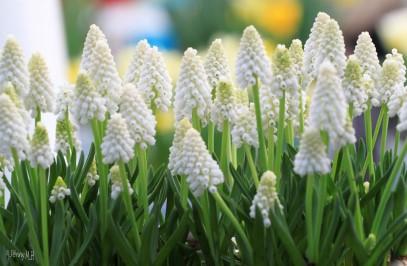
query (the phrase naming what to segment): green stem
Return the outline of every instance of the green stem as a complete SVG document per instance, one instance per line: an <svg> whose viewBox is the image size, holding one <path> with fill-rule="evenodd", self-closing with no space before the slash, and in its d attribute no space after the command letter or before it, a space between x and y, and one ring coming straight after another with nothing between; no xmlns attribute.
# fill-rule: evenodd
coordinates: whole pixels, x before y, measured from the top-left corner
<svg viewBox="0 0 407 266"><path fill-rule="evenodd" d="M148 220L147 219L149 210L148 209L148 181L147 168L147 164L146 151L139 146L141 145L136 145L136 152L138 156L139 173L139 177L137 185L138 190L138 194L140 197L141 205L143 206L144 212L144 221Z"/></svg>
<svg viewBox="0 0 407 266"><path fill-rule="evenodd" d="M307 251L308 257L311 262L314 262L314 241L313 236L314 238L313 225L313 201L314 181L314 177L312 174L307 176L306 192L305 207L306 229L307 241L308 247Z"/></svg>
<svg viewBox="0 0 407 266"><path fill-rule="evenodd" d="M253 260L252 253L252 249L249 241L241 225L224 201L217 191L213 193L212 194L212 195L220 208L225 215L230 221L241 239L245 250L248 254L244 254L242 255L247 255L248 258L251 266ZM241 251L243 251L242 248Z"/></svg>
<svg viewBox="0 0 407 266"><path fill-rule="evenodd" d="M67 126L67 128L68 142L72 151L73 147L74 149L74 143L72 133L71 123L69 117L69 111L67 110L65 114L65 122Z"/></svg>
<svg viewBox="0 0 407 266"><path fill-rule="evenodd" d="M367 154L368 165L369 173L373 180L374 180L374 174L375 176L374 169L373 151L374 149L372 135L372 126L371 109L371 105L372 104L368 103L368 107L364 114L365 134L366 134Z"/></svg>
<svg viewBox="0 0 407 266"><path fill-rule="evenodd" d="M395 135L394 150L394 156L396 156L398 152L398 148L400 140L400 132L397 130L396 129Z"/></svg>
<svg viewBox="0 0 407 266"><path fill-rule="evenodd" d="M279 113L277 137L277 142L276 153L275 164L274 169L277 176L277 177L281 177L281 166L283 154L284 142L284 132L285 112L285 92L283 92L283 96L280 98L279 103Z"/></svg>
<svg viewBox="0 0 407 266"><path fill-rule="evenodd" d="M41 231L42 235L43 251L43 259L44 257L43 265L49 265L49 258L48 237L48 224L47 220L48 220L47 191L47 177L44 169L40 168L38 170L39 176L38 174L39 182L40 203L41 207L40 209L41 215Z"/></svg>
<svg viewBox="0 0 407 266"><path fill-rule="evenodd" d="M188 185L186 176L181 176L180 187L181 200L181 204L184 210L187 211L188 207L188 201L189 187Z"/></svg>
<svg viewBox="0 0 407 266"><path fill-rule="evenodd" d="M228 185L232 185L232 180L229 167L230 161L230 126L229 122L225 120L223 124L222 135L222 140L221 153L220 162L222 170L226 178L227 183Z"/></svg>
<svg viewBox="0 0 407 266"><path fill-rule="evenodd" d="M127 212L130 216L130 218L132 225L132 230L131 230L133 238L134 238L136 246L136 250L139 250L141 243L138 226L136 220L134 212L132 205L131 196L129 192L128 182L128 178L124 164L121 160L119 163L120 174L122 182L123 190L123 201L124 201Z"/></svg>
<svg viewBox="0 0 407 266"><path fill-rule="evenodd" d="M275 147L274 140L274 127L270 127L269 129L268 140L268 158L269 162L268 163L270 167L272 167L271 170L275 169L272 166L274 166L274 145Z"/></svg>
<svg viewBox="0 0 407 266"><path fill-rule="evenodd" d="M357 186L354 173L350 155L349 150L350 146L344 148L344 156L345 162L347 166L347 173L346 175L348 179L349 186L355 200L355 212L356 228L358 235L359 239L362 241L364 240L364 236L363 219L361 212L360 205L359 195Z"/></svg>
<svg viewBox="0 0 407 266"><path fill-rule="evenodd" d="M372 233L378 238L378 234L381 227L381 222L384 216L384 212L392 192L394 192L396 185L395 187L395 182L398 175L400 169L403 164L405 157L407 153L407 142L405 142L402 150L396 162L386 183L377 211L373 221L372 228Z"/></svg>
<svg viewBox="0 0 407 266"><path fill-rule="evenodd" d="M193 128L194 128L198 131L200 132L201 130L200 119L198 115L197 110L196 108L193 108L192 113L192 124Z"/></svg>
<svg viewBox="0 0 407 266"><path fill-rule="evenodd" d="M215 127L213 122L211 121L209 121L208 126L208 149L211 154L214 153L214 137Z"/></svg>
<svg viewBox="0 0 407 266"><path fill-rule="evenodd" d="M41 121L41 109L38 107L36 107L35 118L35 124L36 124Z"/></svg>
<svg viewBox="0 0 407 266"><path fill-rule="evenodd" d="M384 110L384 116L383 120L382 131L380 147L380 160L382 161L384 158L384 156L386 149L387 136L389 119L388 113L388 109L386 105L381 106Z"/></svg>
<svg viewBox="0 0 407 266"><path fill-rule="evenodd" d="M260 165L263 170L268 169L269 169L267 157L266 148L263 129L261 113L260 101L259 90L259 85L257 79L255 84L252 88L255 108L256 120L258 136L259 144L259 157Z"/></svg>
<svg viewBox="0 0 407 266"><path fill-rule="evenodd" d="M244 148L245 152L248 162L249 167L253 181L253 184L254 182L256 188L258 187L259 181L256 168L251 152L250 146L246 144L244 144Z"/></svg>

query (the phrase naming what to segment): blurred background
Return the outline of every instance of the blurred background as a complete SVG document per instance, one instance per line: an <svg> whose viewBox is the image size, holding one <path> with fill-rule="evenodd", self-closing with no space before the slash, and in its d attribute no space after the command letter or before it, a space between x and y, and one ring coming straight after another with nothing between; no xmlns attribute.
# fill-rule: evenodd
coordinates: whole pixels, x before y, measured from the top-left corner
<svg viewBox="0 0 407 266"><path fill-rule="evenodd" d="M212 40L218 37L222 38L226 49L230 64L233 65L237 51L240 34L247 25L254 24L266 41L266 47L270 53L277 43L289 44L292 38L298 38L305 42L316 14L320 11L325 11L339 21L345 37L348 53L352 53L358 34L362 31L369 31L373 37L381 59L392 47L407 55L407 0L220 0L29 0L14 0L12 1L0 1L0 44L2 45L8 34L15 35L23 48L27 59L35 51L41 52L47 60L54 84L59 85L75 81L85 37L90 25L95 23L104 31L114 54L120 73L124 72L130 60L134 46L140 39L147 39L150 43L159 47L164 53L167 66L175 83L182 52L189 46L196 48L203 54ZM155 156L158 161L166 158L166 154L161 152L162 148L169 145L173 122L171 114L157 114L159 138Z"/></svg>

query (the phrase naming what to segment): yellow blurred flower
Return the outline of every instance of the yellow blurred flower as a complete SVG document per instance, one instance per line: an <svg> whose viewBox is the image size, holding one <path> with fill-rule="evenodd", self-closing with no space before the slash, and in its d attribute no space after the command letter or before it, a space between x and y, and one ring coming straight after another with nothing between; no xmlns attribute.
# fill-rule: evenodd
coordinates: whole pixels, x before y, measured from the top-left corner
<svg viewBox="0 0 407 266"><path fill-rule="evenodd" d="M278 37L282 37L286 38L295 34L298 29L299 23L301 22L303 9L299 0L238 0L233 2L235 11L245 20L251 23L255 22L255 24L260 26L269 31Z"/></svg>
<svg viewBox="0 0 407 266"><path fill-rule="evenodd" d="M402 54L407 54L407 8L394 11L383 17L379 25L378 30L380 36L384 44L388 50L395 48L399 50Z"/></svg>
<svg viewBox="0 0 407 266"><path fill-rule="evenodd" d="M162 134L168 133L173 131L174 119L174 114L172 109L171 109L167 112L162 112L158 110L157 111L156 115L157 127L157 131Z"/></svg>
<svg viewBox="0 0 407 266"><path fill-rule="evenodd" d="M67 76L68 82L73 84L74 82L75 84L76 80L79 71L80 61L79 56L78 58L71 59L68 66L67 72Z"/></svg>

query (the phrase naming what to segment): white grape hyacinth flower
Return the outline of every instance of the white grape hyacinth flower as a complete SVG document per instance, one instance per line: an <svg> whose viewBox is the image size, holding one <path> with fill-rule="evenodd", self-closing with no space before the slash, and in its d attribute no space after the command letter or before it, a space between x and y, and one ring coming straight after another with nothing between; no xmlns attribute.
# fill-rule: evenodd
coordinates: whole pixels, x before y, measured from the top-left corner
<svg viewBox="0 0 407 266"><path fill-rule="evenodd" d="M97 161L93 160L90 167L88 172L86 176L87 183L90 187L94 186L99 179L99 175L98 175L96 166L96 162Z"/></svg>
<svg viewBox="0 0 407 266"><path fill-rule="evenodd" d="M15 150L20 160L21 159L25 159L27 153L29 149L29 144L27 138L28 134L26 125L18 109L12 101L9 96L2 94L0 96L0 153L7 158L12 158L11 149Z"/></svg>
<svg viewBox="0 0 407 266"><path fill-rule="evenodd" d="M155 106L163 112L167 112L171 105L172 91L172 82L162 54L159 51L155 46L147 49L145 56L144 62L141 67L140 72L140 77L138 82L137 87L146 102L150 106Z"/></svg>
<svg viewBox="0 0 407 266"><path fill-rule="evenodd" d="M221 80L216 88L216 96L212 106L211 119L217 127L218 130L222 132L223 130L224 123L227 122L231 123L233 118L235 105L234 94L234 89L231 83L225 80Z"/></svg>
<svg viewBox="0 0 407 266"><path fill-rule="evenodd" d="M71 135L73 144L77 152L81 150L81 143L76 133L77 133L77 127L72 121L65 119L63 120L57 120L56 123L55 147L55 152L60 152L65 155L66 155L68 151L70 148L69 139L69 135L70 137Z"/></svg>
<svg viewBox="0 0 407 266"><path fill-rule="evenodd" d="M211 91L204 68L200 58L197 54L196 50L192 48L188 48L184 53L181 64L179 77L176 85L174 106L176 119L178 121L185 117L191 120L193 111L195 108L197 113L203 124L206 124L209 116L211 105Z"/></svg>
<svg viewBox="0 0 407 266"><path fill-rule="evenodd" d="M400 83L402 73L399 62L391 56L387 56L382 66L382 71L379 84L380 84L378 92L379 92L379 98L376 100L382 105L388 103L392 95L396 93L399 90L404 89L404 84Z"/></svg>
<svg viewBox="0 0 407 266"><path fill-rule="evenodd" d="M379 79L381 70L381 68L377 53L376 48L368 32L362 32L358 37L354 52L355 57L359 60L363 73L365 77L371 85L368 89L368 95L372 102L372 106L379 106L379 102L376 101L378 93Z"/></svg>
<svg viewBox="0 0 407 266"><path fill-rule="evenodd" d="M121 161L127 163L134 155L134 141L131 137L125 120L121 114L117 113L112 115L107 124L106 134L103 138L101 149L103 157L103 163L108 164L115 163Z"/></svg>
<svg viewBox="0 0 407 266"><path fill-rule="evenodd" d="M204 65L208 78L208 80L212 88L216 88L221 80L230 80L230 72L222 41L221 39L215 39L208 50L205 60Z"/></svg>
<svg viewBox="0 0 407 266"><path fill-rule="evenodd" d="M388 109L388 113L389 117L394 117L400 110L403 105L407 100L407 87L401 86L396 88L395 92L391 95L387 104Z"/></svg>
<svg viewBox="0 0 407 266"><path fill-rule="evenodd" d="M107 42L107 40L104 34L98 26L94 24L93 23L90 27L85 40L82 56L80 66L80 70L83 71L89 71L91 70L92 62L94 55L96 46L98 41L102 41Z"/></svg>
<svg viewBox="0 0 407 266"><path fill-rule="evenodd" d="M26 125L26 129L29 131L32 120L32 118L28 111L26 110L21 98L19 96L16 92L15 88L12 84L11 82L6 82L2 89L3 93L9 97L13 103L17 108L23 120Z"/></svg>
<svg viewBox="0 0 407 266"><path fill-rule="evenodd" d="M98 41L96 44L95 50L92 57L90 59L90 68L88 72L89 76L93 82L99 94L104 97L107 110L112 114L117 111L121 92L122 84L115 62L108 44L106 41Z"/></svg>
<svg viewBox="0 0 407 266"><path fill-rule="evenodd" d="M253 103L249 106L245 105L236 106L235 111L234 109L234 114L231 132L232 140L233 144L238 148L245 144L258 148L258 141L255 112Z"/></svg>
<svg viewBox="0 0 407 266"><path fill-rule="evenodd" d="M81 124L87 124L90 120L95 119L102 121L105 117L106 110L105 105L105 99L99 95L96 89L88 75L84 73L80 73L78 76L74 93L75 98L72 109L72 112L76 120Z"/></svg>
<svg viewBox="0 0 407 266"><path fill-rule="evenodd" d="M284 209L278 197L277 188L277 179L274 173L270 171L265 171L262 176L258 187L250 208L250 217L255 219L256 215L256 209L260 209L259 210L263 218L263 223L265 227L269 227L271 225L271 221L269 217L269 211L275 208Z"/></svg>
<svg viewBox="0 0 407 266"><path fill-rule="evenodd" d="M310 127L326 131L331 139L337 139L339 135L343 133L343 129L346 121L346 116L348 112L348 107L341 84L341 82L337 74L335 67L328 61L324 61L320 68L319 74L314 93L311 100L310 111L308 119L308 123Z"/></svg>
<svg viewBox="0 0 407 266"><path fill-rule="evenodd" d="M326 147L323 142L320 135L320 130L315 128L308 128L304 132L300 140L299 150L295 157L294 162L294 172L301 176L305 176L309 174L316 174L314 173L324 174L329 173L330 169L330 164L331 162L327 155L326 151Z"/></svg>
<svg viewBox="0 0 407 266"><path fill-rule="evenodd" d="M182 143L182 147L178 156L181 163L179 171L184 175L185 175L190 189L194 196L199 197L207 189L212 193L216 192L217 190L216 186L224 182L224 177L222 172L219 167L218 163L212 158L199 132L192 128L186 132L186 133Z"/></svg>
<svg viewBox="0 0 407 266"><path fill-rule="evenodd" d="M120 175L120 170L118 165L115 165L110 168L110 170L109 177L111 181L111 198L115 200L116 199L117 199L123 190L123 186L122 179ZM135 192L134 191L129 181L127 179L127 186L129 191L129 195L131 195Z"/></svg>
<svg viewBox="0 0 407 266"><path fill-rule="evenodd" d="M356 141L355 130L353 126L352 120L349 115L348 117L347 115L345 124L341 131L337 134L331 140L330 138L330 142L334 150L336 150L348 144L354 144Z"/></svg>
<svg viewBox="0 0 407 266"><path fill-rule="evenodd" d="M20 46L14 37L10 36L6 40L5 44L2 50L0 57L0 86L2 86L7 82L11 82L15 88L17 93L20 97L24 97L28 91L28 72L26 64L23 56L23 52Z"/></svg>
<svg viewBox="0 0 407 266"><path fill-rule="evenodd" d="M330 20L330 16L323 12L319 12L316 17L310 32L309 37L306 41L304 45L303 65L304 71L303 69L305 79L303 85L308 86L311 81L316 78L318 72L314 69L316 57L319 51L319 48L321 41L323 33L324 33L325 27Z"/></svg>
<svg viewBox="0 0 407 266"><path fill-rule="evenodd" d="M182 162L180 159L180 155L182 150L182 146L183 140L187 131L193 127L187 118L185 118L180 121L176 122L175 131L173 141L171 146L169 150L170 151L169 156L169 160L168 167L171 172L172 175L183 175L184 173L180 171L182 170L181 166Z"/></svg>
<svg viewBox="0 0 407 266"><path fill-rule="evenodd" d="M125 120L132 139L134 140L135 144L139 144L142 149L146 149L150 145L155 145L156 121L151 109L145 103L135 87L131 83L124 85L123 93L121 97L120 105L120 112L122 116Z"/></svg>
<svg viewBox="0 0 407 266"><path fill-rule="evenodd" d="M141 73L141 69L144 63L146 54L150 47L150 46L147 40L143 39L137 43L134 54L125 74L124 79L124 83L131 83L136 86L137 86L138 83L140 78Z"/></svg>
<svg viewBox="0 0 407 266"><path fill-rule="evenodd" d="M353 116L355 117L361 115L367 108L368 96L368 92L366 86L365 76L363 75L363 71L361 67L360 62L354 55L351 55L348 60L345 69L344 77L342 80L342 84L346 99L349 105L352 105L353 109Z"/></svg>
<svg viewBox="0 0 407 266"><path fill-rule="evenodd" d="M67 84L62 86L61 86L57 95L56 100L56 104L55 113L57 120L61 120L65 119L66 115L70 112L74 102L74 92L75 86L71 84Z"/></svg>
<svg viewBox="0 0 407 266"><path fill-rule="evenodd" d="M36 116L38 110L42 112L53 112L54 108L55 95L54 94L54 89L50 79L47 66L44 58L38 53L34 53L30 59L29 64L29 91L25 101L27 109L31 110L33 116Z"/></svg>
<svg viewBox="0 0 407 266"><path fill-rule="evenodd" d="M44 169L49 168L53 162L54 156L50 145L49 140L48 132L45 126L40 122L38 122L35 127L34 133L31 139L31 144L29 156L29 160L33 168L38 166Z"/></svg>
<svg viewBox="0 0 407 266"><path fill-rule="evenodd" d="M261 114L264 128L264 130L268 130L268 129L276 127L277 121L278 121L279 107L279 101L278 97L274 94L268 86L262 86L260 89Z"/></svg>
<svg viewBox="0 0 407 266"><path fill-rule="evenodd" d="M242 89L250 88L252 86L256 84L257 77L262 83L268 84L271 76L271 64L269 59L266 53L265 47L260 35L257 31L254 26L248 26L244 31L242 36L240 40L240 44L238 53L236 61L236 68L237 82L238 86Z"/></svg>
<svg viewBox="0 0 407 266"><path fill-rule="evenodd" d="M407 102L404 102L404 103L399 111L398 115L399 121L398 125L397 126L397 130L400 132L407 130Z"/></svg>
<svg viewBox="0 0 407 266"><path fill-rule="evenodd" d="M297 77L298 81L298 84L301 84L303 77L303 60L304 53L302 44L301 40L297 39L293 39L291 43L289 49L288 48L290 58L294 72Z"/></svg>
<svg viewBox="0 0 407 266"><path fill-rule="evenodd" d="M56 203L57 201L61 201L65 199L65 197L70 196L71 194L71 192L69 188L67 188L67 186L63 179L59 176L56 181L51 191L51 195L49 199L50 202L52 203Z"/></svg>
<svg viewBox="0 0 407 266"><path fill-rule="evenodd" d="M341 30L337 21L331 18L326 24L319 44L318 50L315 55L316 56L314 68L316 72L315 73L319 73L319 69L324 61L328 60L332 63L336 70L339 77L342 78L344 71L346 62L345 47L344 38Z"/></svg>

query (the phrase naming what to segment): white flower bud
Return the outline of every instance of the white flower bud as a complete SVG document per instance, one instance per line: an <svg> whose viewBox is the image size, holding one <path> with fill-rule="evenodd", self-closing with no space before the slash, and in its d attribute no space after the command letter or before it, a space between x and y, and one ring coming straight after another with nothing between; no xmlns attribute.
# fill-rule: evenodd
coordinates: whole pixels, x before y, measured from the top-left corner
<svg viewBox="0 0 407 266"><path fill-rule="evenodd" d="M230 72L225 53L222 43L221 39L215 39L212 43L210 47L206 56L204 65L208 78L209 83L213 88L217 87L219 82L223 80L230 81Z"/></svg>
<svg viewBox="0 0 407 266"><path fill-rule="evenodd" d="M182 163L179 156L180 156L182 149L182 143L186 133L192 126L188 119L184 118L176 123L174 136L173 140L172 145L170 148L169 160L168 167L173 175L181 175L180 169Z"/></svg>
<svg viewBox="0 0 407 266"><path fill-rule="evenodd" d="M258 148L258 141L255 112L253 104L250 104L250 107L246 105L241 105L236 107L234 111L234 116L232 126L231 134L233 143L239 148L244 144L247 144L254 147Z"/></svg>
<svg viewBox="0 0 407 266"><path fill-rule="evenodd" d="M176 120L180 120L185 117L191 120L192 118L192 112L195 107L198 115L203 123L206 123L210 112L211 100L211 89L208 83L205 71L202 62L195 49L188 48L185 52L182 60L179 77L176 86L174 107L175 111Z"/></svg>
<svg viewBox="0 0 407 266"><path fill-rule="evenodd" d="M15 105L12 101L8 95L2 94L0 97L0 154L4 155L7 158L11 158L11 150L13 147L16 151L20 159L25 159L25 153L29 150L29 146L27 138L28 135L26 126L22 117L19 111Z"/></svg>
<svg viewBox="0 0 407 266"><path fill-rule="evenodd" d="M46 127L40 122L38 122L35 127L35 130L31 140L31 145L29 157L30 162L33 167L39 166L45 169L50 167L53 162L54 158L50 145L49 140L48 133Z"/></svg>
<svg viewBox="0 0 407 266"><path fill-rule="evenodd" d="M120 170L118 165L113 165L110 170L109 177L111 181L111 185L112 189L111 194L111 198L115 200L116 199L117 199L120 194L123 190L123 186L122 179L120 175ZM132 195L134 192L129 181L127 179L128 184L127 185L129 191L129 195Z"/></svg>
<svg viewBox="0 0 407 266"><path fill-rule="evenodd" d="M107 109L111 114L117 111L118 107L118 103L120 98L122 83L115 64L114 60L107 42L103 40L96 42L96 46L94 49L93 55L90 59L90 66L88 72L89 76L93 82L98 92L101 96L105 98L106 104Z"/></svg>
<svg viewBox="0 0 407 266"><path fill-rule="evenodd" d="M2 86L7 82L11 82L15 89L17 93L20 97L24 97L28 91L28 73L25 61L23 56L23 52L20 46L14 37L9 36L6 41L1 53L0 58L0 86Z"/></svg>
<svg viewBox="0 0 407 266"><path fill-rule="evenodd" d="M353 116L358 116L364 112L367 108L368 95L367 92L366 84L360 64L360 61L353 55L349 57L346 65L344 77L342 81L342 85L347 102L353 106Z"/></svg>
<svg viewBox="0 0 407 266"><path fill-rule="evenodd" d="M366 79L371 80L371 87L368 91L370 100L371 98L373 106L377 106L380 104L374 99L377 99L378 89L379 83L378 85L381 69L377 53L376 48L368 32L362 32L359 36L355 47L354 54L359 61L361 65L363 75L366 76Z"/></svg>
<svg viewBox="0 0 407 266"><path fill-rule="evenodd" d="M157 47L153 47L151 48L147 48L144 62L141 67L140 72L140 77L139 81L137 85L137 89L140 90L141 94L148 105L154 104L159 109L164 112L168 111L171 104L172 92L172 86L171 79L165 64L164 59L161 53L159 52Z"/></svg>
<svg viewBox="0 0 407 266"><path fill-rule="evenodd" d="M56 104L55 113L57 117L57 120L61 120L65 119L67 112L70 112L74 102L74 90L75 86L70 84L66 84L68 85L61 86L56 98Z"/></svg>
<svg viewBox="0 0 407 266"><path fill-rule="evenodd" d="M90 167L88 172L86 176L86 179L89 186L94 186L99 179L99 175L98 175L96 166L96 162L97 161L93 160Z"/></svg>
<svg viewBox="0 0 407 266"><path fill-rule="evenodd" d="M103 143L102 141L101 148L103 157L103 161L105 164L109 164L117 162L122 161L126 164L134 155L134 141L131 137L129 132L125 121L121 114L117 113L112 115L108 122L106 134L103 138Z"/></svg>
<svg viewBox="0 0 407 266"><path fill-rule="evenodd" d="M313 24L309 37L305 43L304 48L304 59L303 63L305 79L304 85L307 86L309 85L307 84L317 77L318 73L316 69L315 70L315 65L316 57L319 52L319 48L325 28L325 27L330 20L330 16L323 12L319 12Z"/></svg>
<svg viewBox="0 0 407 266"><path fill-rule="evenodd" d="M80 124L87 124L91 119L104 120L106 111L105 104L105 99L100 96L97 91L95 87L90 79L86 73L82 73L78 75L74 94L75 100L72 109L72 111L75 118Z"/></svg>
<svg viewBox="0 0 407 266"><path fill-rule="evenodd" d="M294 162L294 172L302 176L315 173L324 174L328 173L330 170L330 160L327 156L326 152L326 148L321 138L319 129L311 128L307 128L303 134L301 138L300 143L299 150L295 157Z"/></svg>
<svg viewBox="0 0 407 266"><path fill-rule="evenodd" d="M80 70L83 71L89 71L91 67L94 56L96 45L98 41L103 41L107 42L107 40L104 34L100 29L99 27L94 24L93 23L90 27L85 40L82 56L80 66Z"/></svg>
<svg viewBox="0 0 407 266"><path fill-rule="evenodd" d="M71 194L71 192L69 188L67 188L67 186L63 179L59 176L57 179L53 188L51 191L51 195L49 199L50 203L54 203L58 200L62 201L63 200L64 200L66 196L70 196Z"/></svg>
<svg viewBox="0 0 407 266"><path fill-rule="evenodd" d="M77 130L77 126L72 122L64 119L65 120L57 120L56 123L56 132L55 147L55 151L58 152L60 151L62 154L66 155L68 150L70 149L69 139L69 135L71 135L73 143L77 152L81 149L81 144L76 134Z"/></svg>
<svg viewBox="0 0 407 266"><path fill-rule="evenodd" d="M226 121L230 123L232 122L233 114L235 106L234 95L234 89L230 83L222 80L218 84L216 88L216 96L212 106L211 119L217 127L218 131L222 131L224 122Z"/></svg>
<svg viewBox="0 0 407 266"><path fill-rule="evenodd" d="M53 86L50 80L48 70L46 63L44 59L40 54L36 53L37 54L33 54L29 62L29 73L30 89L26 98L25 97L25 102L28 109L31 110L33 116L35 116L37 112L37 108L42 112L53 112L54 108L54 104L55 96L53 90Z"/></svg>
<svg viewBox="0 0 407 266"><path fill-rule="evenodd" d="M143 39L137 43L134 54L131 61L124 78L124 83L131 83L136 86L137 86L138 83L140 78L141 73L141 69L144 63L145 56L147 52L150 47L147 41L148 40Z"/></svg>
<svg viewBox="0 0 407 266"><path fill-rule="evenodd" d="M309 118L308 119L309 126L321 130L325 130L329 135L330 139L334 139L338 140L339 136L343 133L343 128L346 122L347 110L348 108L341 84L340 80L337 75L334 66L328 61L326 61L321 65L315 90L311 101Z"/></svg>
<svg viewBox="0 0 407 266"><path fill-rule="evenodd" d="M269 216L270 209L278 208L283 209L283 208L278 197L277 188L277 182L276 177L274 173L270 171L266 171L262 176L258 187L257 192L252 202L250 209L250 216L255 219L256 215L256 208L258 208L263 218L263 223L265 227L270 227L271 223Z"/></svg>
<svg viewBox="0 0 407 266"><path fill-rule="evenodd" d="M177 151L180 154L173 156L180 160L180 164L178 170L179 174L186 176L191 192L197 197L201 195L207 188L211 192L216 192L216 185L223 183L224 177L216 161L211 157L199 132L192 128L186 132L186 133L181 145L181 149Z"/></svg>
<svg viewBox="0 0 407 266"><path fill-rule="evenodd" d="M265 48L262 39L257 31L254 26L248 26L244 31L240 41L239 51L237 56L236 67L237 81L238 85L241 89L245 89L253 86L256 82L256 77L263 83L268 83L271 76L271 67L269 58L267 56Z"/></svg>
<svg viewBox="0 0 407 266"><path fill-rule="evenodd" d="M128 130L129 130L131 138L144 149L149 145L155 145L155 139L156 129L155 131L156 122L155 118L152 112L143 100L136 89L132 84L126 84L124 87L122 96L121 97L120 108L120 112L126 121Z"/></svg>

